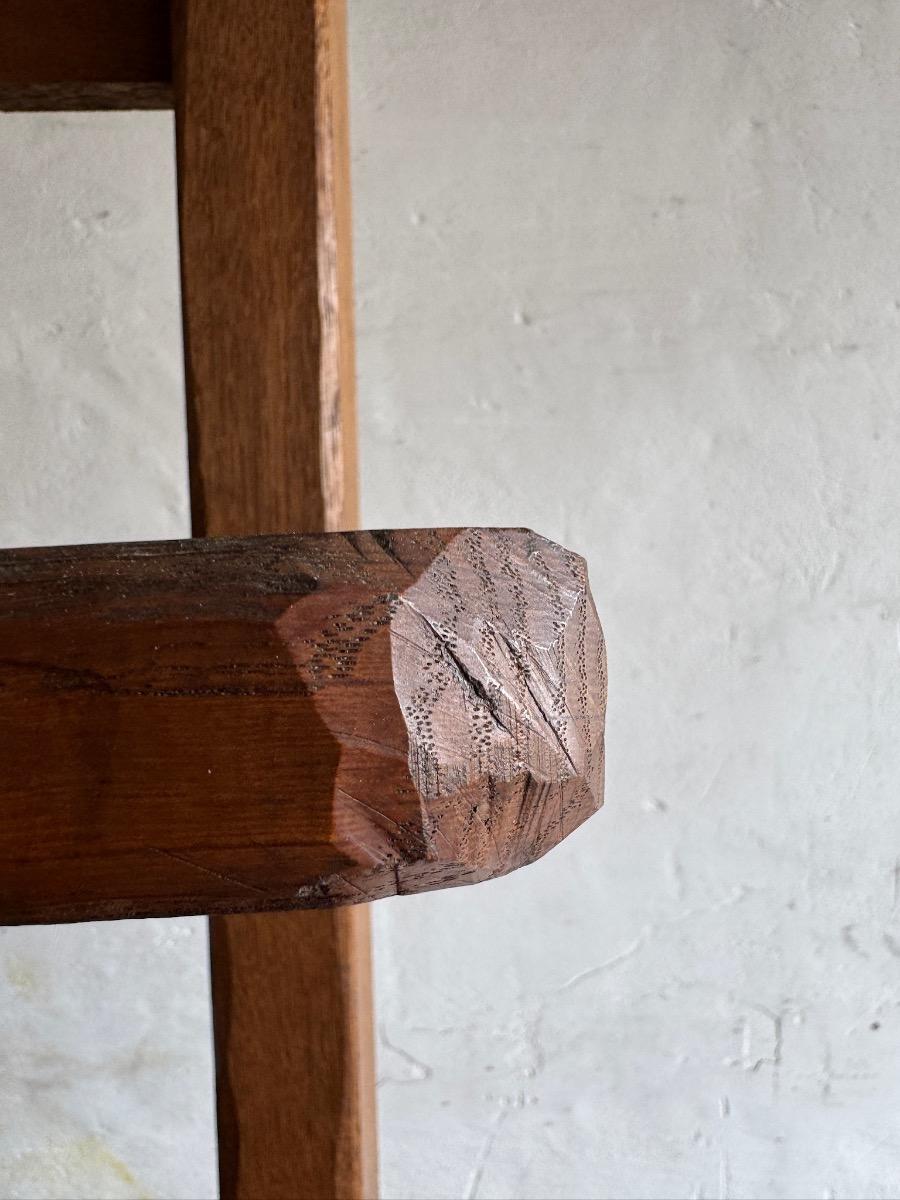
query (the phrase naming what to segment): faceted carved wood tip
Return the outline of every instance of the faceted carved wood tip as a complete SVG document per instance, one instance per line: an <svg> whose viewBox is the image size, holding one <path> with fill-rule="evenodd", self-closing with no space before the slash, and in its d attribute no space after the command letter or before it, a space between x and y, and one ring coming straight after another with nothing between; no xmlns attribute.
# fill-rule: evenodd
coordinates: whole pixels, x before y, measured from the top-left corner
<svg viewBox="0 0 900 1200"><path fill-rule="evenodd" d="M507 873L542 856L603 805L604 727L607 686L604 640L582 558L528 530L471 528L455 531L400 531L356 535L362 547L369 538L406 574L405 586L362 607L354 599L337 613L325 638L308 659L302 649L296 659L312 689L318 711L341 748L334 789L334 825L340 849L353 864L300 891L304 904L353 902L476 882ZM349 706L354 684L389 672L394 698L383 706ZM375 650L385 660L375 671L366 661ZM365 712L372 726L360 729L353 718Z"/></svg>
<svg viewBox="0 0 900 1200"><path fill-rule="evenodd" d="M473 528L217 539L0 551L0 924L330 906L484 880L536 860L582 822L602 803L606 677L603 639L582 558L526 530Z"/></svg>

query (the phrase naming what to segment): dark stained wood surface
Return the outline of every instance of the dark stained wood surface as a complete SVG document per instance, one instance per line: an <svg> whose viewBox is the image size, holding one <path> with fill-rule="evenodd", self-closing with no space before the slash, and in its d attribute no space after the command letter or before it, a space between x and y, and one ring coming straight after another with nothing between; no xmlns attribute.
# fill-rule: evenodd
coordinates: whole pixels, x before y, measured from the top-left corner
<svg viewBox="0 0 900 1200"><path fill-rule="evenodd" d="M0 835L0 923L323 907L479 881L533 861L579 824L601 804L605 689L602 640L581 559L528 531L476 529L267 537L0 552L0 776L4 781Z"/></svg>
<svg viewBox="0 0 900 1200"><path fill-rule="evenodd" d="M195 535L351 528L357 525L345 4L336 0L176 0L174 7L174 64L193 526ZM377 1193L374 1061L368 909L358 906L281 915L218 917L211 920L212 992L216 1043L220 1176L222 1200L373 1200Z"/></svg>
<svg viewBox="0 0 900 1200"><path fill-rule="evenodd" d="M0 0L0 111L56 109L153 108L172 107L169 0Z"/></svg>

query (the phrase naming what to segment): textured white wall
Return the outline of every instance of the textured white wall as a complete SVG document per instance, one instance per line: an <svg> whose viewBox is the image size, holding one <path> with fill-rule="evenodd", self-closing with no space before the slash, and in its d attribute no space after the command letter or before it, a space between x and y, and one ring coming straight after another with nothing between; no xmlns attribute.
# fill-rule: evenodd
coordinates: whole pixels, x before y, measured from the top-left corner
<svg viewBox="0 0 900 1200"><path fill-rule="evenodd" d="M351 22L365 522L372 524L525 523L586 553L610 654L607 808L541 864L482 888L381 904L376 911L384 1188L386 1197L888 1197L900 1188L900 914L897 910L900 691L898 562L900 391L900 4L873 0L355 0Z"/></svg>
<svg viewBox="0 0 900 1200"><path fill-rule="evenodd" d="M504 882L376 906L383 1176L385 1198L894 1197L900 1180L900 923L897 819L900 592L897 579L900 196L900 4L868 0L350 0L364 511L367 524L525 522L587 554L610 653L608 807L550 857ZM0 415L2 540L8 543L177 535L186 529L169 118L148 115L0 118ZM154 922L0 933L0 1196L210 1196L214 1178L204 943L198 922Z"/></svg>
<svg viewBox="0 0 900 1200"><path fill-rule="evenodd" d="M189 534L177 275L172 120L168 114L0 115L0 546L180 536ZM209 1198L216 1187L205 922L153 920L33 929L0 929L0 1194L4 1200L125 1197Z"/></svg>

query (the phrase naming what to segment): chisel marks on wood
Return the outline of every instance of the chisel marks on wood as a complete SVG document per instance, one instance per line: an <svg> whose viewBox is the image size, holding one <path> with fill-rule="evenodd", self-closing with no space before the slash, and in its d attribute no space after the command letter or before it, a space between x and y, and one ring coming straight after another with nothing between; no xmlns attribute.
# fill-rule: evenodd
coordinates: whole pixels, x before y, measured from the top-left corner
<svg viewBox="0 0 900 1200"><path fill-rule="evenodd" d="M601 805L603 780L603 725L606 695L605 646L581 558L527 530L463 530L400 599L391 624L394 682L408 731L410 773L423 800L431 842L439 833L478 878L501 873L541 855Z"/></svg>
<svg viewBox="0 0 900 1200"><path fill-rule="evenodd" d="M391 584L361 604L353 593L322 592L321 634L314 639L291 637L292 616L286 614L279 627L315 699L317 713L341 747L335 783L333 842L354 864L299 890L302 904L353 903L361 889L372 898L474 882L506 872L542 856L602 804L606 671L603 639L581 558L526 530L469 529L436 531L382 531L352 535L356 566L364 573L385 570ZM297 610L308 627L315 598L305 598Z"/></svg>

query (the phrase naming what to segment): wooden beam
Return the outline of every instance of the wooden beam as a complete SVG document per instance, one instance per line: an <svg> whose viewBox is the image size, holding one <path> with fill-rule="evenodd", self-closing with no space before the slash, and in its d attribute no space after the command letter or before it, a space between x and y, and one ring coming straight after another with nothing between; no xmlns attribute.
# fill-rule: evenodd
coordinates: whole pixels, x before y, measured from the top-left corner
<svg viewBox="0 0 900 1200"><path fill-rule="evenodd" d="M74 109L166 108L172 106L169 0L0 0L0 111L18 111Z"/></svg>
<svg viewBox="0 0 900 1200"><path fill-rule="evenodd" d="M176 118L192 504L195 535L345 528L356 525L351 276L344 0L177 0L173 9ZM371 975L367 908L312 913L215 918L210 925L218 1090L220 1183L223 1200L372 1200L377 1190Z"/></svg>
<svg viewBox="0 0 900 1200"><path fill-rule="evenodd" d="M326 907L480 881L534 861L597 809L601 801L605 688L602 639L581 559L528 531L472 529L276 536L0 551L0 775L4 785L0 831L0 924Z"/></svg>

